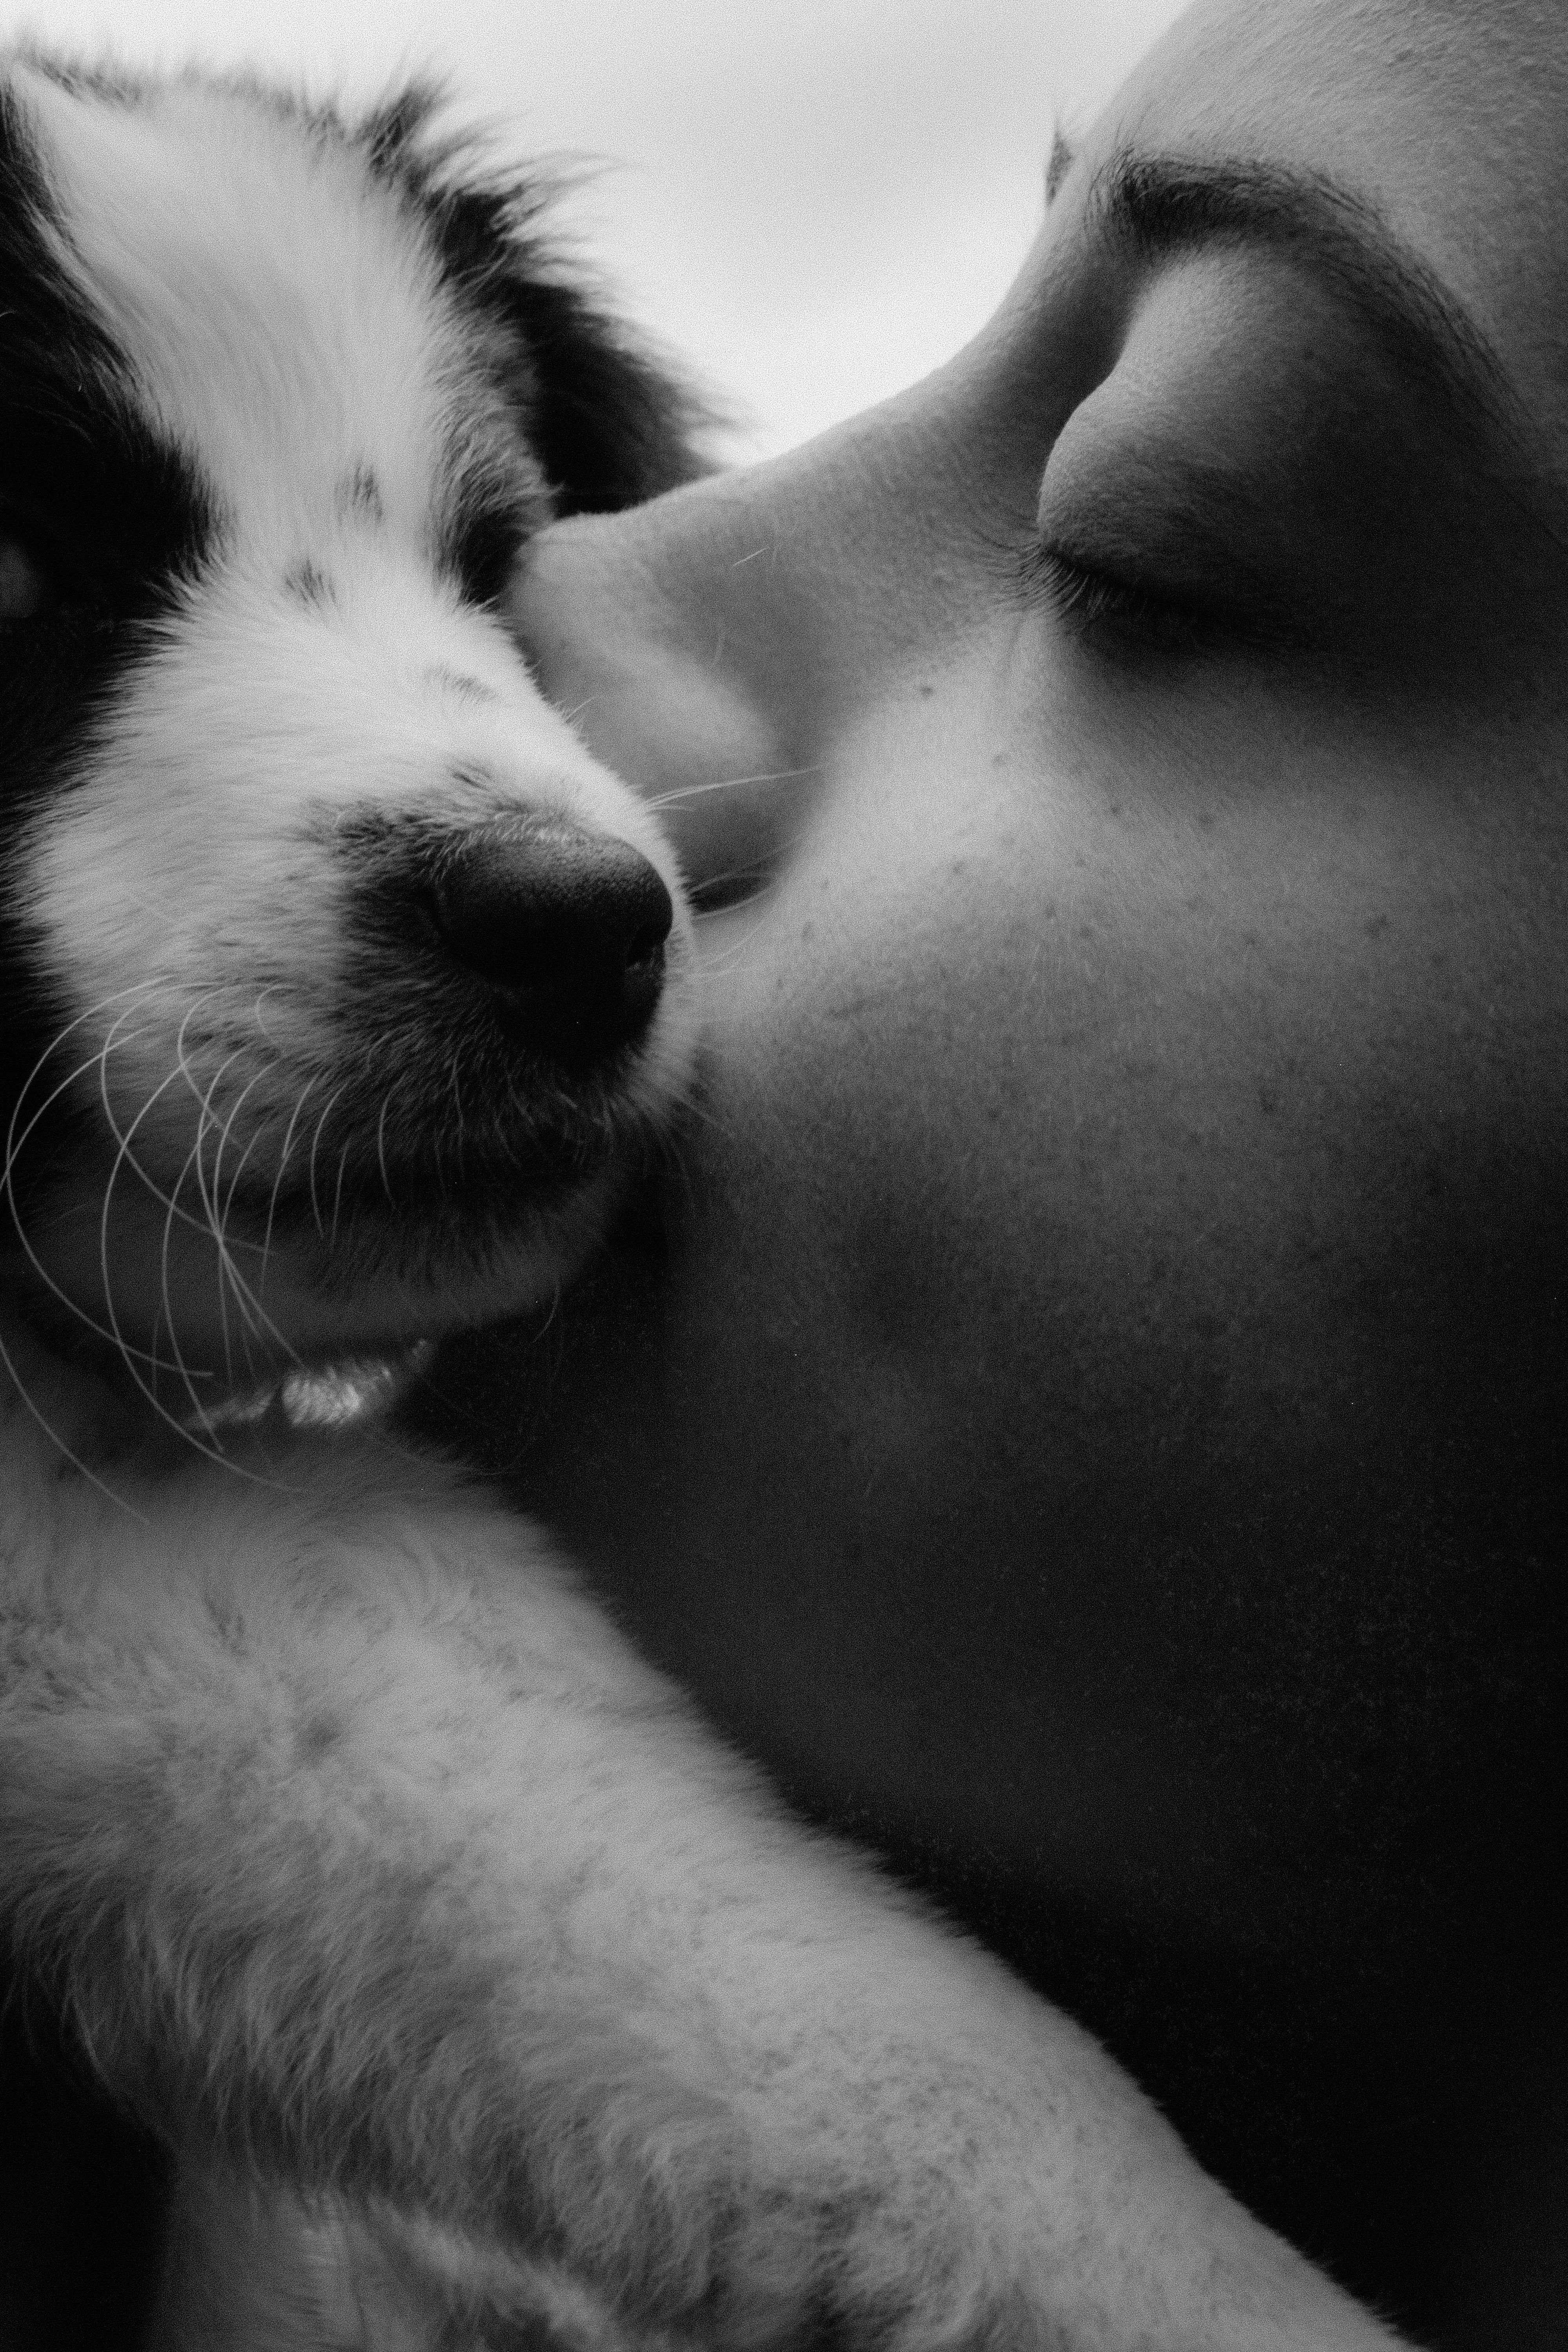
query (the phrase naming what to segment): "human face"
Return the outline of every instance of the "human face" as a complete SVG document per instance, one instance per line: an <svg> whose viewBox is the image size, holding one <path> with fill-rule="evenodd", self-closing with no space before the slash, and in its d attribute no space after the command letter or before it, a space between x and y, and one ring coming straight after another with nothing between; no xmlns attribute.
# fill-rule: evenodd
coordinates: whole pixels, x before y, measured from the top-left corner
<svg viewBox="0 0 1568 2352"><path fill-rule="evenodd" d="M710 1073L659 1264L623 1257L555 1326L529 1490L667 1659L804 1794L913 1854L981 1854L996 1885L1188 1949L1279 1954L1304 1935L1342 1951L1485 1839L1482 1813L1542 1694L1536 1560L1559 1537L1568 848L1564 457L1568 455L1568 31L1550 8L1299 0L1200 7L1181 22L1081 144L1014 294L980 341L913 392L779 462L545 537L518 603L524 641L600 756L658 795L698 878L758 866L766 890L707 924Z"/></svg>

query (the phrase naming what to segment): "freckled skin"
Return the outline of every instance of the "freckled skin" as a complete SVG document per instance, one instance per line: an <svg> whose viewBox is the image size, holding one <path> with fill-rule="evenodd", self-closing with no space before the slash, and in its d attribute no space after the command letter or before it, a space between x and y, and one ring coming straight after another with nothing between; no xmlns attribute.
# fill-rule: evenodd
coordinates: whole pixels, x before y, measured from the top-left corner
<svg viewBox="0 0 1568 2352"><path fill-rule="evenodd" d="M609 762L658 793L727 775L788 778L671 810L697 875L771 852L768 896L709 925L711 1084L669 1198L665 1256L625 1255L565 1305L545 1339L491 1341L444 1367L444 1395L483 1402L484 1435L651 1649L810 1806L881 1843L1111 2042L1225 2179L1361 2288L1451 2345L1554 2340L1563 2153L1552 2119L1568 2071L1543 1900L1559 1840L1565 1097L1563 504L1568 410L1548 320L1563 315L1568 45L1551 10L1207 6L1184 21L1085 142L1017 289L981 341L926 384L789 459L545 540L518 607L542 675ZM1308 650L1178 658L1078 638L1010 589L997 543L1024 545L1057 436L1102 382L1160 449L1206 433L1295 498L1276 429L1308 356L1342 390L1348 425L1301 494L1283 595L1311 598ZM1259 156L1348 181L1475 313L1518 390L1530 447L1490 473L1460 464L1338 314L1266 257L1204 257L1136 293L1079 245L1089 176L1123 137L1158 152ZM1223 330L1241 357L1219 378L1204 362Z"/></svg>

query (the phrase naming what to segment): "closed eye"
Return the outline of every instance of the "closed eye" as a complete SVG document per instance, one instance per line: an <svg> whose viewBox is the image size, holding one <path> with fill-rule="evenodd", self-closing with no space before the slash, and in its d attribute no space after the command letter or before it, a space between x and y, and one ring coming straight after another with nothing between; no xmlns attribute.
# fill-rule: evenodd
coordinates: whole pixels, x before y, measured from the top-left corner
<svg viewBox="0 0 1568 2352"><path fill-rule="evenodd" d="M1057 546L1037 541L1026 551L1020 566L1022 585L1028 601L1045 603L1073 634L1088 636L1110 631L1177 648L1198 649L1223 633L1218 614L1096 568Z"/></svg>
<svg viewBox="0 0 1568 2352"><path fill-rule="evenodd" d="M190 460L163 442L132 412L110 409L72 425L25 409L6 415L9 441L0 448L0 630L10 635L38 626L94 635L152 618L184 592L221 539L221 519L215 499Z"/></svg>
<svg viewBox="0 0 1568 2352"><path fill-rule="evenodd" d="M27 632L31 627L60 625L78 632L110 630L135 609L135 583L110 551L65 546L64 536L39 525L25 512L0 513L0 638Z"/></svg>
<svg viewBox="0 0 1568 2352"><path fill-rule="evenodd" d="M25 538L0 522L0 626L22 624L35 619L47 611L54 598L53 585L44 565Z"/></svg>
<svg viewBox="0 0 1568 2352"><path fill-rule="evenodd" d="M1097 565L1048 541L1036 541L1026 550L1019 565L1019 584L1027 604L1047 606L1070 634L1133 651L1141 646L1192 655L1231 648L1278 648L1300 641L1299 635L1252 601L1210 598L1151 585Z"/></svg>

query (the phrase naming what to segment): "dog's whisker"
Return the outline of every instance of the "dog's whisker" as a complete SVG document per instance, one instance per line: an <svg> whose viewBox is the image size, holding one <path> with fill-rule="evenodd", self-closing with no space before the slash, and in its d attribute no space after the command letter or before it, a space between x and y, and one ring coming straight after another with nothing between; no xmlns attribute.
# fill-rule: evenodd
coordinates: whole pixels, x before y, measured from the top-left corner
<svg viewBox="0 0 1568 2352"><path fill-rule="evenodd" d="M199 1103L202 1096L202 1089L191 1067L186 1044L188 1029L198 1010L221 992L217 987L210 987L192 994L178 1025L174 1044L176 1063L184 1075L194 1098Z"/></svg>
<svg viewBox="0 0 1568 2352"><path fill-rule="evenodd" d="M701 927L772 894L777 886L774 875L754 864L732 867L704 877L693 910L693 922ZM752 887L717 903L709 903L714 894L734 884L746 884Z"/></svg>
<svg viewBox="0 0 1568 2352"><path fill-rule="evenodd" d="M252 1017L274 1055L278 1055L277 1043L267 1027L263 1009L267 998L276 992L271 984L261 990L256 997L252 1012Z"/></svg>
<svg viewBox="0 0 1568 2352"><path fill-rule="evenodd" d="M217 1276L216 1286L226 1382L232 1388L234 1381L232 1340L228 1319L226 1286L224 1277L224 1256L222 1238L205 1163L206 1134L218 1124L212 1102L230 1066L240 1057L241 1049L236 1047L217 1067L198 1103L195 1174L209 1236L217 1249Z"/></svg>
<svg viewBox="0 0 1568 2352"><path fill-rule="evenodd" d="M312 1073L306 1080L297 1098L285 1132L269 1196L268 1214L262 1244L259 1285L264 1288L279 1193L298 1127L306 1101L318 1082L318 1074Z"/></svg>
<svg viewBox="0 0 1568 2352"><path fill-rule="evenodd" d="M201 991L192 997L180 1021L174 1042L175 1059L197 1109L197 1130L205 1144L206 1135L217 1121L213 1107L215 1092L235 1061L243 1057L247 1048L243 1043L233 1045L205 1083L196 1068L187 1039L190 1026L198 1013L226 992L217 985ZM204 1166L201 1192L205 1212L206 1193Z"/></svg>
<svg viewBox="0 0 1568 2352"><path fill-rule="evenodd" d="M252 1339L258 1335L252 1324L250 1310L240 1286L237 1282L232 1263L226 1255L220 1258L219 1279L228 1283L237 1315L237 1339L245 1368L247 1388L254 1391L258 1385L256 1363L252 1349Z"/></svg>
<svg viewBox="0 0 1568 2352"><path fill-rule="evenodd" d="M682 804L696 798L716 793L734 791L750 786L802 780L823 773L821 763L807 766L725 778L675 788L648 798L644 804L654 812Z"/></svg>
<svg viewBox="0 0 1568 2352"><path fill-rule="evenodd" d="M387 1118L393 1097L398 1087L395 1081L384 1094L377 1126L377 1155L383 1188L389 1207L395 1209L396 1205L388 1171L385 1147L385 1133Z"/></svg>
<svg viewBox="0 0 1568 2352"><path fill-rule="evenodd" d="M91 1334L113 1346L117 1345L115 1333L69 1294L41 1261L26 1229L12 1189L7 1187L7 1199L13 1223L24 1253L46 1291L79 1324Z"/></svg>
<svg viewBox="0 0 1568 2352"><path fill-rule="evenodd" d="M8 1185L13 1183L16 1164L30 1137L54 1103L66 1094L92 1070L98 1067L102 1049L100 1045L79 1063L52 1089L20 1136L15 1137L8 1148L0 1180Z"/></svg>
<svg viewBox="0 0 1568 2352"><path fill-rule="evenodd" d="M235 1462L223 1448L215 1422L195 1387L195 1378L211 1379L211 1373L192 1373L179 1345L169 1289L168 1259L170 1221L166 1218L163 1247L163 1292L164 1309L176 1363L194 1410L211 1444L203 1446L186 1423L177 1421L174 1424L198 1452L203 1452L239 1475L277 1491L289 1491L274 1480ZM199 1130L171 1195L172 1211L187 1178L195 1173L200 1185L200 1159L205 1140ZM217 1271L220 1297L223 1282L240 1280L231 1260L220 1250ZM298 1356L282 1333L264 1317L280 1350L295 1362ZM195 1227L206 1240L212 1238L207 1223L181 1210L178 1213ZM246 1343L247 1367L255 1371ZM259 1302L253 1302L259 1314Z"/></svg>
<svg viewBox="0 0 1568 2352"><path fill-rule="evenodd" d="M464 1175L464 1152L467 1131L467 1123L462 1101L460 1055L455 1048L450 1062L450 1086L457 1118L458 1156L458 1172L460 1184Z"/></svg>
<svg viewBox="0 0 1568 2352"><path fill-rule="evenodd" d="M117 1159L110 1175L110 1183L121 1161L129 1160L139 1178L161 1202L167 1199L151 1175L135 1160L132 1151L132 1140L145 1118L180 1075L177 1067L172 1068L162 1081L146 1095L136 1115L122 1132L119 1125L109 1088L108 1059L119 1042L118 1035L124 1015L110 1028L97 1059L100 1075L99 1094L104 1118L118 1146Z"/></svg>
<svg viewBox="0 0 1568 2352"><path fill-rule="evenodd" d="M319 1236L324 1243L327 1239L327 1233L321 1219L316 1188L316 1169L318 1150L325 1125L347 1084L345 1079L328 1099L314 1130L309 1161L309 1192L313 1217Z"/></svg>
<svg viewBox="0 0 1568 2352"><path fill-rule="evenodd" d="M255 1087L274 1074L275 1065L269 1065L255 1072L241 1090L224 1123L213 1165L212 1183L215 1202L221 1192L221 1166L235 1124ZM223 1204L222 1222L226 1230L237 1186L247 1159L266 1124L265 1120L253 1132L251 1139L230 1182L227 1197Z"/></svg>
<svg viewBox="0 0 1568 2352"><path fill-rule="evenodd" d="M244 1060L246 1048L236 1045L219 1066L205 1095L198 1121L199 1131L204 1135L216 1132L217 1143L206 1171L205 1192L211 1205L214 1237L222 1245L218 1217L222 1160L234 1122L261 1073L255 1074L241 1089L222 1123L214 1101L224 1078L236 1062Z"/></svg>
<svg viewBox="0 0 1568 2352"><path fill-rule="evenodd" d="M178 1198L199 1147L194 1145L176 1180L169 1200L169 1211L165 1218L161 1246L161 1286L163 1315L167 1322L176 1366L197 1418L216 1445L216 1432L195 1387L195 1381L179 1344L171 1296L169 1250Z"/></svg>
<svg viewBox="0 0 1568 2352"><path fill-rule="evenodd" d="M116 1180L127 1159L123 1149L113 1161L104 1191L100 1217L100 1271L105 1307L116 1348L133 1383L145 1399L156 1416L187 1441L191 1435L159 1397L154 1383L142 1376L122 1330L115 1309L109 1245L112 1197ZM153 1359L154 1374L158 1367L156 1358Z"/></svg>
<svg viewBox="0 0 1568 2352"><path fill-rule="evenodd" d="M239 1270L227 1234L228 1212L232 1206L233 1183L228 1202L220 1203L221 1165L225 1147L246 1098L268 1071L258 1071L246 1085L223 1124L210 1173L205 1163L205 1138L218 1125L213 1099L226 1073L244 1050L237 1047L225 1058L200 1097L194 1170L205 1219L202 1229L214 1245L217 1261L217 1298L224 1336L226 1368L232 1382L233 1364L227 1303L231 1295L245 1323L257 1334L267 1330L291 1359L294 1352ZM237 1184L249 1153L266 1127L264 1121L242 1159L233 1182ZM181 1064L190 1078L189 1063L182 1052Z"/></svg>
<svg viewBox="0 0 1568 2352"><path fill-rule="evenodd" d="M113 1031L105 1043L104 1073L100 1085L105 1118L120 1146L105 1188L100 1218L100 1273L106 1306L117 1347L133 1381L163 1420L189 1441L193 1433L167 1410L155 1391L139 1374L113 1307L109 1244L113 1187L122 1166L130 1164L165 1206L162 1263L163 1297L160 1311L167 1320L175 1362L195 1402L195 1389L177 1340L167 1275L167 1244L178 1194L165 1195L140 1168L130 1148L137 1129L166 1090L183 1074L178 1061L158 1086L151 1091L123 1133L119 1128L107 1090L106 1055L113 1041ZM202 1414L214 1444L207 1450L215 1460L226 1458L205 1415ZM163 1366L154 1346L151 1360L154 1376Z"/></svg>
<svg viewBox="0 0 1568 2352"><path fill-rule="evenodd" d="M110 1259L111 1207L115 1185L121 1168L129 1162L161 1202L166 1197L148 1181L132 1155L132 1142L140 1126L179 1075L176 1066L147 1096L123 1132L119 1128L108 1086L108 1059L114 1044L116 1023L106 1036L100 1058L100 1094L106 1121L119 1144L103 1192L100 1222L100 1274L105 1309L115 1344L131 1377L163 1418L177 1426L157 1395L154 1386L142 1379L115 1309ZM154 1379L160 1368L155 1349L151 1361Z"/></svg>
<svg viewBox="0 0 1568 2352"><path fill-rule="evenodd" d="M89 1331L119 1349L123 1345L115 1330L103 1323L68 1292L44 1265L25 1225L15 1185L12 1164L9 1159L0 1181L4 1185L11 1218L25 1256L45 1288ZM100 1065L106 1049L101 1046L83 1062L64 1084L68 1087ZM136 1349L145 1359L148 1351Z"/></svg>
<svg viewBox="0 0 1568 2352"><path fill-rule="evenodd" d="M37 1058L19 1091L8 1122L3 1176L8 1181L22 1149L49 1108L99 1060L96 1050L53 1088L18 1137L16 1130L35 1081L68 1037L100 1013L128 995L143 994L159 982L146 982L105 996L63 1027Z"/></svg>
<svg viewBox="0 0 1568 2352"><path fill-rule="evenodd" d="M292 1360L295 1352L262 1305L259 1294L240 1273L226 1234L236 1193L247 1160L267 1130L268 1121L263 1120L254 1132L232 1177L216 1237L221 1264L233 1290L237 1305L247 1327L258 1338L266 1332ZM216 1200L223 1149L237 1115L255 1086L274 1071L258 1071L245 1087L225 1126L214 1168L213 1188Z"/></svg>
<svg viewBox="0 0 1568 2352"><path fill-rule="evenodd" d="M729 1139L734 1132L732 1127L715 1111L709 1101L700 1096L688 1096L680 1106L680 1118L686 1124L698 1126L725 1139Z"/></svg>
<svg viewBox="0 0 1568 2352"><path fill-rule="evenodd" d="M342 1192L351 1143L346 1140L339 1156L337 1175L334 1190L332 1217L328 1243L329 1252L336 1249L338 1239Z"/></svg>
<svg viewBox="0 0 1568 2352"><path fill-rule="evenodd" d="M697 986L705 991L716 981L729 980L743 965L749 951L763 933L768 917L766 908L738 938L728 942L721 953L710 956L699 962L696 976Z"/></svg>

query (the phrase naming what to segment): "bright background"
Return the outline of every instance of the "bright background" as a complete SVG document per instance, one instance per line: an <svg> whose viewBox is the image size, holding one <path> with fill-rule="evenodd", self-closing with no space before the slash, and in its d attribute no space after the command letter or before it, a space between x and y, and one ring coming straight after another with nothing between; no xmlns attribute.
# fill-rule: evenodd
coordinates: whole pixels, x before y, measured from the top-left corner
<svg viewBox="0 0 1568 2352"><path fill-rule="evenodd" d="M394 76L430 67L448 79L464 116L492 121L508 152L562 152L609 164L571 199L570 218L602 277L743 419L735 454L774 451L914 379L958 348L993 310L1037 227L1053 124L1084 124L1179 7L1176 0L0 0L0 27L76 51L114 50L132 64L249 63L352 102L376 95Z"/></svg>

